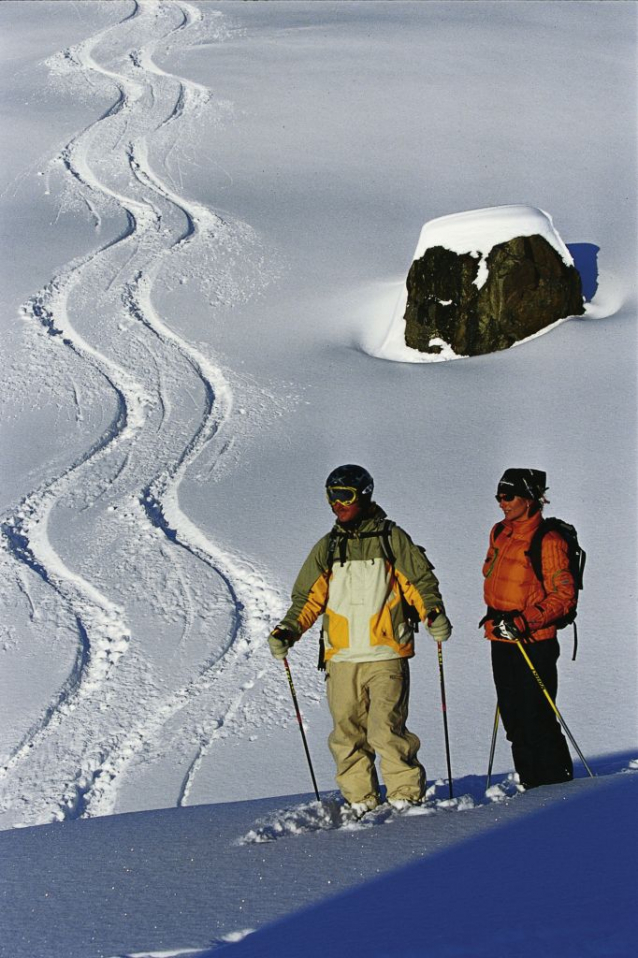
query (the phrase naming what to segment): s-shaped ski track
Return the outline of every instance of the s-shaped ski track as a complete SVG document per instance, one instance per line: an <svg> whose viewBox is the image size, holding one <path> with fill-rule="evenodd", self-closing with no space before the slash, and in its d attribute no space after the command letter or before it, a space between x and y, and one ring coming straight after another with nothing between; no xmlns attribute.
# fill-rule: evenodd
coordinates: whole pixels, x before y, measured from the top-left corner
<svg viewBox="0 0 638 958"><path fill-rule="evenodd" d="M77 650L71 670L59 691L4 760L0 780L0 823L29 824L110 812L124 808L185 803L203 757L229 728L256 725L258 705L241 707L245 694L269 696L277 682L262 641L282 597L254 563L214 543L179 507L179 485L202 453L220 458L232 439L233 391L220 365L180 334L178 318L160 315L152 300L155 282L186 266L201 281L225 258L257 256L259 241L248 225L224 220L206 206L181 195L162 166L162 149L176 150L176 130L183 124L203 123L215 103L209 90L161 70L153 61L153 50L187 42L189 31L222 41L225 19L213 11L208 24L199 9L186 3L134 3L125 19L48 61L54 73L62 62L67 83L88 83L115 96L111 107L72 138L52 161L95 222L97 243L93 249L71 261L25 304L22 315L49 351L53 368L60 350L68 350L91 370L93 388L113 412L107 427L80 455L29 493L3 517L3 547L22 584L37 576L75 624ZM149 798L139 794L138 781L160 778ZM121 222L117 235L100 240L103 222ZM23 602L30 595L28 585L20 590Z"/></svg>

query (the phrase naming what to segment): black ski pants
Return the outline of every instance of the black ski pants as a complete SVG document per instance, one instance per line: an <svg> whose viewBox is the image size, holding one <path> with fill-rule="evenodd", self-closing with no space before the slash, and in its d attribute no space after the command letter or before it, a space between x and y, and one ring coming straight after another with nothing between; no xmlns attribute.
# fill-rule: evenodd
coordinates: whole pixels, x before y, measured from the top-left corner
<svg viewBox="0 0 638 958"><path fill-rule="evenodd" d="M515 643L492 641L492 666L500 713L507 737L511 744L514 766L524 787L529 788L572 780L573 766L568 747L557 718L520 650ZM557 674L557 663L560 652L558 639L551 639L524 645L526 651L554 703L556 699L558 681Z"/></svg>

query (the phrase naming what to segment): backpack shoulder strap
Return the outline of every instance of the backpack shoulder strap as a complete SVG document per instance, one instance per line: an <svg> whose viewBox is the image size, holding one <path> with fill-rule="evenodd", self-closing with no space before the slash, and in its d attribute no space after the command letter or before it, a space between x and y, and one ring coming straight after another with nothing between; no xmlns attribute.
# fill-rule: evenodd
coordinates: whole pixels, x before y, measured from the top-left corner
<svg viewBox="0 0 638 958"><path fill-rule="evenodd" d="M550 531L552 527L548 520L542 519L540 524L533 536L529 548L526 553L530 561L534 573L541 584L543 583L542 560L542 544L544 536Z"/></svg>
<svg viewBox="0 0 638 958"><path fill-rule="evenodd" d="M394 521L386 519L381 530L378 534L384 558L391 567L392 575L396 578L396 571L395 567L396 557L393 550L391 540L392 532L396 525ZM420 619L417 611L407 600L403 592L400 581L396 579L396 586L400 595L404 613L407 622L414 633L418 632L420 623ZM419 547L427 561L424 550Z"/></svg>
<svg viewBox="0 0 638 958"><path fill-rule="evenodd" d="M336 549L339 540L344 538L334 527L329 534L328 544L327 561L326 560L327 571L330 575L334 562Z"/></svg>
<svg viewBox="0 0 638 958"><path fill-rule="evenodd" d="M385 558L394 570L395 560L395 556L392 548L391 541L392 530L396 524L391 519L385 519L382 529L379 535L381 547Z"/></svg>
<svg viewBox="0 0 638 958"><path fill-rule="evenodd" d="M493 530L492 540L494 543L504 530L505 526L503 522L498 522Z"/></svg>

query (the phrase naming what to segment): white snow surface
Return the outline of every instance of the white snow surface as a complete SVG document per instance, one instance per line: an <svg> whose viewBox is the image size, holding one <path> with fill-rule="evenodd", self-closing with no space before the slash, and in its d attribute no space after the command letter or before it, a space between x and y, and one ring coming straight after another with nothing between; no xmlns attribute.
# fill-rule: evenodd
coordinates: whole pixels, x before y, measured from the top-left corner
<svg viewBox="0 0 638 958"><path fill-rule="evenodd" d="M540 235L550 243L568 265L573 265L573 259L554 226L551 216L545 211L519 204L461 212L434 219L423 226L413 260L421 259L427 249L439 246L460 254L471 253L484 256L497 244L506 242L518 236Z"/></svg>
<svg viewBox="0 0 638 958"><path fill-rule="evenodd" d="M629 954L629 802L636 756L636 295L635 4L574 2L216 2L212 0L6 0L0 6L3 135L0 167L2 380L0 726L0 956L16 958L83 958L204 952L212 946L258 955L303 953L298 941L361 938L372 955L547 954ZM449 801L435 647L421 632L412 674L411 720L431 782L427 806L401 816L385 808L357 824L335 800L322 675L316 672L316 628L289 656L323 803L314 803L288 685L265 645L307 551L332 523L322 484L335 464L358 460L374 474L377 500L433 559L455 632L444 649L455 797ZM494 789L485 796L484 777L495 705L488 650L476 625L483 612L480 570L490 527L498 518L493 491L507 465L547 469L552 512L575 524L588 555L576 663L570 663L571 630L562 633L559 704L598 779L590 781L577 760L575 784L517 796L505 737L496 749ZM461 244L456 227L471 225L477 253L515 221L550 231L550 212L564 243L598 245L598 290L585 315L503 354L433 364L406 347L392 316L409 268L408 252L423 223ZM433 901L409 928L370 902L406 885ZM512 895L532 887L531 909L511 925ZM541 878L558 833L565 836L549 886Z"/></svg>

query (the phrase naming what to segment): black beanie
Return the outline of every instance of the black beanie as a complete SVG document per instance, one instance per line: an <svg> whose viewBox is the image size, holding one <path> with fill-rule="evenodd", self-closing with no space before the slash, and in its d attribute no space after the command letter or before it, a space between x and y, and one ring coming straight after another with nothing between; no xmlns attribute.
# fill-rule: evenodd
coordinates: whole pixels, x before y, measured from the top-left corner
<svg viewBox="0 0 638 958"><path fill-rule="evenodd" d="M497 494L510 494L540 502L547 488L546 473L540 470L530 469L510 468L505 471L498 484Z"/></svg>

